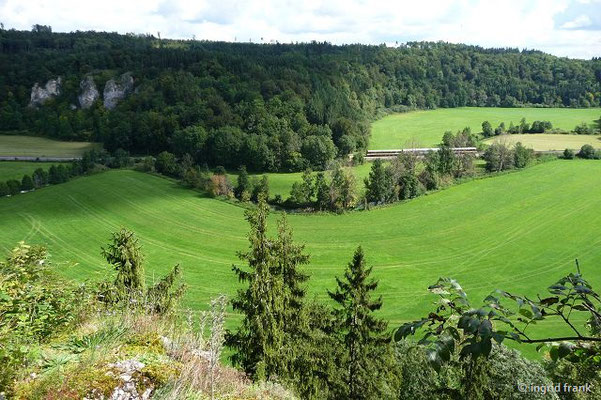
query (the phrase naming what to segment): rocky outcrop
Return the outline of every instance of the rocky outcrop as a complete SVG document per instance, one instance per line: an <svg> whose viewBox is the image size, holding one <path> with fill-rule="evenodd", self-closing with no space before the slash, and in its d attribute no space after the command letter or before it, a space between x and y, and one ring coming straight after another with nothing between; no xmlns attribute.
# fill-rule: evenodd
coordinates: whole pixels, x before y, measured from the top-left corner
<svg viewBox="0 0 601 400"><path fill-rule="evenodd" d="M92 106L95 101L99 99L100 95L93 80L92 76L88 76L80 82L80 93L78 97L79 103L82 109L86 109Z"/></svg>
<svg viewBox="0 0 601 400"><path fill-rule="evenodd" d="M50 99L60 95L61 91L62 82L62 78L58 77L57 79L52 79L46 82L45 86L42 87L36 82L31 91L30 102L30 106L38 106L43 104Z"/></svg>
<svg viewBox="0 0 601 400"><path fill-rule="evenodd" d="M141 393L138 392L138 380L135 378L146 365L134 359L122 361L113 364L108 365L117 370L121 385L115 388L109 400L148 400L153 392L153 387L147 388Z"/></svg>
<svg viewBox="0 0 601 400"><path fill-rule="evenodd" d="M133 76L129 73L123 73L118 80L112 79L106 82L104 89L103 95L104 103L105 108L109 109L113 109L117 104L121 100L133 91L134 81Z"/></svg>

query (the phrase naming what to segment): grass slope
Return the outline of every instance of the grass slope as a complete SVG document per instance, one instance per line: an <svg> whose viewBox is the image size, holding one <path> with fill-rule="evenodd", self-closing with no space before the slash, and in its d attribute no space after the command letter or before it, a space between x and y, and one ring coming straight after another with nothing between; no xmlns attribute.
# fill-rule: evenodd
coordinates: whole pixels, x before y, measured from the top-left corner
<svg viewBox="0 0 601 400"><path fill-rule="evenodd" d="M563 150L567 148L575 150L579 150L584 144L589 144L597 148L601 148L601 136L595 135L575 135L553 134L513 134L511 135L503 135L485 140L485 143L490 144L496 141L503 141L509 144L514 144L520 141L525 147L530 147L536 150Z"/></svg>
<svg viewBox="0 0 601 400"><path fill-rule="evenodd" d="M464 107L449 109L439 109L427 111L418 111L406 113L389 115L373 123L370 144L370 149L390 149L407 147L407 142L415 141L417 145L424 147L434 146L439 143L445 131L449 130L454 132L468 126L475 132L481 132L481 125L483 121L488 120L495 127L504 122L508 128L511 121L517 125L522 118L526 118L527 122L531 123L536 120L550 120L554 127L569 131L582 122L592 124L601 117L601 108L582 109L554 108L490 108Z"/></svg>
<svg viewBox="0 0 601 400"><path fill-rule="evenodd" d="M16 179L21 180L25 174L31 175L37 168L41 168L45 170L49 169L51 165L55 164L56 165L61 164L56 162L52 163L31 162L11 161L0 161L0 181L5 181L11 179Z"/></svg>
<svg viewBox="0 0 601 400"><path fill-rule="evenodd" d="M28 136L22 136L0 135L0 156L17 156L40 157L79 157L86 151L91 150L99 145L95 143L83 142L65 142L53 140L45 138Z"/></svg>
<svg viewBox="0 0 601 400"><path fill-rule="evenodd" d="M385 302L381 314L395 324L422 316L434 299L425 289L442 275L457 278L476 304L496 287L532 295L543 290L566 272L574 270L573 259L579 257L584 272L597 288L601 285L599 237L601 198L601 161L561 160L543 164L518 172L469 182L404 203L362 212L339 215L290 215L289 219L297 240L304 243L312 258L308 270L311 275L310 292L326 300L326 289L335 287L334 275L341 275L357 244L364 246L369 264L374 264L374 277L380 280L379 292ZM233 294L237 284L230 266L237 261L235 252L247 248L246 234L248 230L241 207L201 196L166 179L123 169L82 178L34 192L0 200L0 251L6 251L19 240L48 244L54 262L65 276L81 280L106 276L107 270L100 254L100 246L105 245L113 231L125 226L137 232L147 256L148 279L165 273L174 263L181 263L189 289L184 304L194 309L203 308L212 296L222 292ZM544 330L557 329L549 324Z"/></svg>

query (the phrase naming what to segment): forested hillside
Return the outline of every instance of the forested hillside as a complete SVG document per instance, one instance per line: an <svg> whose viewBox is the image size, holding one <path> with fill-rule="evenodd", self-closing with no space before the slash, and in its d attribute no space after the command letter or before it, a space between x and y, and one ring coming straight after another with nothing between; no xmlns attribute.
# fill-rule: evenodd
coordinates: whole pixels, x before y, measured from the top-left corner
<svg viewBox="0 0 601 400"><path fill-rule="evenodd" d="M197 163L233 167L244 164L251 170L285 171L324 167L329 160L366 148L369 138L369 121L390 110L468 106L495 106L513 107L524 105L583 107L599 106L601 99L601 60L573 60L551 56L540 52L511 49L484 49L479 47L441 43L408 43L397 48L361 45L334 46L328 43L266 44L160 40L155 37L92 32L52 33L50 27L36 26L30 31L0 30L0 129L4 131L27 131L32 134L67 140L87 140L103 142L108 150L122 148L135 154L156 154L167 149L179 156L189 152ZM42 98L32 96L32 88L36 83L50 94Z"/></svg>

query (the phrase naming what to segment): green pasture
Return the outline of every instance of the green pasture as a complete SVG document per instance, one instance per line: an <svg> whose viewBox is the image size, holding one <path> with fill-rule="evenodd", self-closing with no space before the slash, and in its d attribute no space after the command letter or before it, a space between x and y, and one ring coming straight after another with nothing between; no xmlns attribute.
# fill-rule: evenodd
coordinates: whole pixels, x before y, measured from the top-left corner
<svg viewBox="0 0 601 400"><path fill-rule="evenodd" d="M319 214L288 216L297 241L306 244L306 251L311 254L311 263L306 269L311 275L310 294L326 301L326 289L334 288L336 275L341 275L356 246L363 245L369 264L374 265L373 276L381 281L378 291L385 301L381 314L394 325L425 315L434 299L425 289L443 275L458 279L475 305L495 288L534 295L574 268L574 259L579 258L584 273L598 289L601 285L600 265L601 195L601 161L560 160L541 164L521 171L468 182L406 202L362 212L351 212L343 215ZM223 292L232 295L238 284L230 266L237 261L236 252L247 248L246 234L248 230L242 207L202 196L170 180L129 170L114 170L0 200L0 251L5 252L20 240L47 245L54 264L63 275L80 281L105 277L109 271L100 254L100 248L108 242L111 232L125 226L138 233L146 255L146 272L150 282L179 262L183 267L184 277L189 286L184 305L195 310L204 308L211 297ZM539 329L556 331L561 325L547 324ZM274 232L276 215L272 215L271 228Z"/></svg>
<svg viewBox="0 0 601 400"><path fill-rule="evenodd" d="M10 157L14 156L33 157L79 157L86 151L90 150L99 146L98 144L87 142L70 142L58 141L41 137L10 135L0 135L0 157Z"/></svg>
<svg viewBox="0 0 601 400"><path fill-rule="evenodd" d="M510 134L497 136L484 141L488 144L498 141L506 143L511 145L520 142L525 146L541 151L550 150L562 150L567 149L579 150L584 144L589 144L597 148L601 148L601 136L597 135L584 135L550 134Z"/></svg>
<svg viewBox="0 0 601 400"><path fill-rule="evenodd" d="M21 180L25 174L30 175L38 168L41 168L45 170L49 169L51 165L55 164L58 165L59 163L36 162L16 161L0 161L0 182L5 181L10 179L14 179Z"/></svg>
<svg viewBox="0 0 601 400"><path fill-rule="evenodd" d="M470 127L473 132L481 132L481 122L488 120L494 128L504 121L507 128L511 122L517 125L524 117L530 125L534 120L547 120L552 122L554 128L570 131L577 125L583 122L593 125L601 116L601 108L582 109L562 108L494 108L462 107L464 108L440 109L425 111L418 111L389 115L373 123L369 149L391 149L411 147L429 147L438 145L445 131L449 130L454 133L466 127Z"/></svg>

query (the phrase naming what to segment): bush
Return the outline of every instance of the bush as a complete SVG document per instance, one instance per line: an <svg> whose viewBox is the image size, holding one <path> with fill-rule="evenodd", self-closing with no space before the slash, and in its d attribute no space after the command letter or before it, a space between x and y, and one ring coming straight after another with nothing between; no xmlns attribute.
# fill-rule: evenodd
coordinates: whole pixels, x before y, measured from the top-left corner
<svg viewBox="0 0 601 400"><path fill-rule="evenodd" d="M6 196L10 194L9 188L6 182L2 181L0 181L0 197L2 197Z"/></svg>
<svg viewBox="0 0 601 400"><path fill-rule="evenodd" d="M155 166L156 169L159 173L170 176L175 176L178 170L175 155L166 151L162 151L164 152L159 153L156 159Z"/></svg>
<svg viewBox="0 0 601 400"><path fill-rule="evenodd" d="M31 177L32 176L26 175L24 175L21 182L21 190L24 191L29 191L34 189L34 182Z"/></svg>
<svg viewBox="0 0 601 400"><path fill-rule="evenodd" d="M563 158L566 159L574 159L575 155L574 151L570 149L566 148L563 153Z"/></svg>
<svg viewBox="0 0 601 400"><path fill-rule="evenodd" d="M584 122L578 125L574 128L574 132L577 134L582 134L589 135L594 134L594 129Z"/></svg>
<svg viewBox="0 0 601 400"><path fill-rule="evenodd" d="M48 178L49 180L48 172L45 171L41 168L37 168L32 175L33 181L35 188L40 188L48 184Z"/></svg>
<svg viewBox="0 0 601 400"><path fill-rule="evenodd" d="M468 398L462 382L467 361L461 361L457 357L441 367L440 374L436 372L429 363L424 349L408 341L402 341L397 344L397 361L402 372L400 399L425 400L434 399L447 400L463 398ZM529 393L527 398L517 390L517 384L548 385L552 383L546 376L544 369L539 363L527 360L518 352L501 345L494 345L490 358L480 361L484 363L477 376L473 377L472 384L478 387L484 399L558 399L557 395L553 393Z"/></svg>
<svg viewBox="0 0 601 400"><path fill-rule="evenodd" d="M594 159L599 158L599 155L592 145L586 144L581 147L581 148L578 154L578 157L585 159Z"/></svg>
<svg viewBox="0 0 601 400"><path fill-rule="evenodd" d="M490 172L497 172L513 168L514 160L514 152L503 143L494 143L486 149L483 157L486 162L486 169Z"/></svg>
<svg viewBox="0 0 601 400"><path fill-rule="evenodd" d="M219 196L223 196L232 197L233 195L233 189L231 184L226 174L214 174L210 179L209 188L209 192L211 196L215 197Z"/></svg>
<svg viewBox="0 0 601 400"><path fill-rule="evenodd" d="M5 262L0 262L0 274L3 278L0 282L0 392L6 390L14 374L27 364L28 345L39 343L75 320L77 316L77 308L81 303L81 294L79 290L62 281L50 273L46 260L47 254L45 248L29 246L22 242L9 254Z"/></svg>
<svg viewBox="0 0 601 400"><path fill-rule="evenodd" d="M21 183L17 180L12 179L14 180L7 180L6 184L8 188L9 195L15 195L20 193Z"/></svg>
<svg viewBox="0 0 601 400"><path fill-rule="evenodd" d="M524 147L521 142L517 142L514 148L514 164L516 168L523 168L527 166L530 162L534 156L534 152L532 149Z"/></svg>

